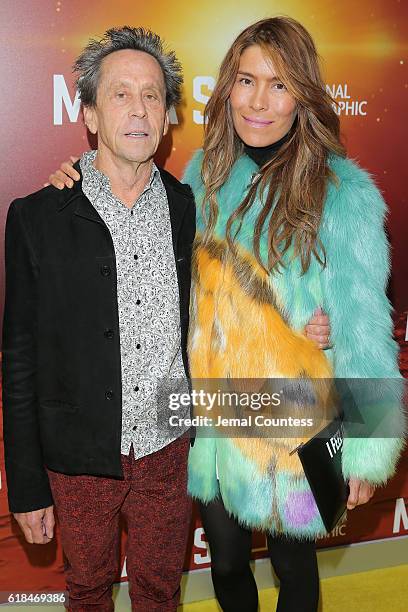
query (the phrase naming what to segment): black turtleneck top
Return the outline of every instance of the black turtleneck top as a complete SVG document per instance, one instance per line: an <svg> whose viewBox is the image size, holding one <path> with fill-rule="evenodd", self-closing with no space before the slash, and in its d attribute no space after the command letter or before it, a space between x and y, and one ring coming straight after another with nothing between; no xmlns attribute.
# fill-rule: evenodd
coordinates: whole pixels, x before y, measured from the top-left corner
<svg viewBox="0 0 408 612"><path fill-rule="evenodd" d="M244 151L260 168L271 159L277 153L280 148L288 138L288 134L285 134L281 139L275 142L270 145L263 147L257 147L251 146L244 144Z"/></svg>

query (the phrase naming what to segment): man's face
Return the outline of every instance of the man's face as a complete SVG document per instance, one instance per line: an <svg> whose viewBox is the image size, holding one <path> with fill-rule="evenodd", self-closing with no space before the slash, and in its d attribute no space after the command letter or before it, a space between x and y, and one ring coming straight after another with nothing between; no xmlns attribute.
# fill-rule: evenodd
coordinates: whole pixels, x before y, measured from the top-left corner
<svg viewBox="0 0 408 612"><path fill-rule="evenodd" d="M144 163L153 157L164 135L168 129L168 115L165 104L166 94L163 73L157 60L145 52L133 50L120 50L110 54L102 62L97 94L96 107L84 107L85 121L91 132L98 135L98 149L124 161Z"/></svg>

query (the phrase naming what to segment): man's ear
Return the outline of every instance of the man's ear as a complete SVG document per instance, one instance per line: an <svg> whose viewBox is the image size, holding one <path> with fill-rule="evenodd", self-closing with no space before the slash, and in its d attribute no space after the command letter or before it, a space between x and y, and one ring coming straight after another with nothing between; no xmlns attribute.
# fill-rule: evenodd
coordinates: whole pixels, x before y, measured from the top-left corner
<svg viewBox="0 0 408 612"><path fill-rule="evenodd" d="M163 132L163 136L167 134L169 127L169 111L167 110L165 114Z"/></svg>
<svg viewBox="0 0 408 612"><path fill-rule="evenodd" d="M96 111L95 107L88 106L84 106L83 109L84 121L86 126L91 133L95 135L98 130L98 123L97 118Z"/></svg>

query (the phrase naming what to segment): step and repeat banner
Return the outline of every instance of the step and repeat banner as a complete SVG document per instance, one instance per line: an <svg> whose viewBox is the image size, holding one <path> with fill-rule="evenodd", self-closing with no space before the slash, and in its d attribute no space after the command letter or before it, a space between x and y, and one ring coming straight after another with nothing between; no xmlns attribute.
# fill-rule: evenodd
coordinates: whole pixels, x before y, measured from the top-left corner
<svg viewBox="0 0 408 612"><path fill-rule="evenodd" d="M80 101L73 85L72 63L90 37L100 36L109 27L127 25L149 27L161 35L176 52L183 65L185 81L183 103L171 112L171 129L158 153L157 162L179 177L188 159L202 141L204 107L213 89L220 61L235 36L248 24L264 17L285 14L300 20L313 35L321 56L327 89L336 100L348 154L373 174L389 205L388 229L392 247L393 272L390 284L390 295L395 311L395 332L401 348L401 371L408 376L407 322L408 296L406 282L408 267L406 247L407 205L406 170L408 79L407 31L408 27L408 3L401 0L342 0L255 0L246 3L235 0L193 2L184 0L139 2L131 0L71 0L67 1L3 0L0 9L0 115L1 119L0 194L1 254L3 250L4 223L9 204L15 198L40 189L49 175L61 162L90 148L80 109ZM8 512L3 450L0 443L0 591L63 589L61 544L58 536L47 546L27 545ZM407 452L402 459L397 474L387 486L378 490L370 503L349 513L349 522L318 543L325 547L408 535L408 456ZM186 571L209 568L210 560L202 527L195 509L185 564ZM265 538L260 534L254 534L253 557L266 556ZM126 532L124 525L118 580L126 580L125 540ZM0 299L2 303L4 290L3 256L1 256Z"/></svg>

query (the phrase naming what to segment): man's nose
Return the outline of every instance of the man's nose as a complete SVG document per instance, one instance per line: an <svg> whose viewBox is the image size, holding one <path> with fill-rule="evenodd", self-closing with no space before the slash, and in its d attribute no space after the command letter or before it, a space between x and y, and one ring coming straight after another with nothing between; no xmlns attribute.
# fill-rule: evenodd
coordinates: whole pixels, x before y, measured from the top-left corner
<svg viewBox="0 0 408 612"><path fill-rule="evenodd" d="M131 107L129 110L129 116L135 116L139 118L142 118L146 116L146 107L143 100L142 96L138 96L133 99Z"/></svg>
<svg viewBox="0 0 408 612"><path fill-rule="evenodd" d="M256 87L253 93L251 98L250 105L255 111L260 111L268 109L268 97L266 88L262 87Z"/></svg>

